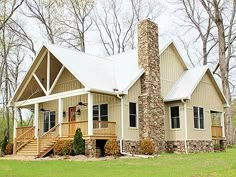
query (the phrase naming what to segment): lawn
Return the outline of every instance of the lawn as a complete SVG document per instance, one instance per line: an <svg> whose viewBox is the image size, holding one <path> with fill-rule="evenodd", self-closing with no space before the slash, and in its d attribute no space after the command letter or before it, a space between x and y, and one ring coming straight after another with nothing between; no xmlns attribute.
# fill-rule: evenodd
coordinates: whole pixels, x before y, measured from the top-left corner
<svg viewBox="0 0 236 177"><path fill-rule="evenodd" d="M106 177L110 176L125 177L131 177L160 176L162 177L167 176L169 177L174 176L185 177L183 176L196 177L203 176L210 177L208 176L232 177L236 176L236 147L228 149L227 152L217 153L182 154L163 154L159 157L152 159L137 159L133 158L129 159L119 159L103 161L84 162L78 161L52 160L48 161L44 160L38 161L25 161L3 160L0 159L0 177L71 177Z"/></svg>

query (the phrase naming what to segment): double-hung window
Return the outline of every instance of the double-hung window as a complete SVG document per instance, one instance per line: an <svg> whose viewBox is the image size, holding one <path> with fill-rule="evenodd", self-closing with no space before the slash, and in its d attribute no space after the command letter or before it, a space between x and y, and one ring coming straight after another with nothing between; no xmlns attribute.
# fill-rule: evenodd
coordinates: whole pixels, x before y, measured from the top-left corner
<svg viewBox="0 0 236 177"><path fill-rule="evenodd" d="M193 107L194 121L194 128L200 129L204 129L204 109L200 107Z"/></svg>
<svg viewBox="0 0 236 177"><path fill-rule="evenodd" d="M179 110L179 106L173 106L175 107L170 107L170 111L171 121L171 127L172 129L176 128L180 128L180 117Z"/></svg>
<svg viewBox="0 0 236 177"><path fill-rule="evenodd" d="M93 127L96 128L107 128L108 124L107 125L108 117L108 104L102 104L98 105L94 105L93 108L93 118L94 122Z"/></svg>
<svg viewBox="0 0 236 177"><path fill-rule="evenodd" d="M130 102L129 105L129 123L130 127L134 127L133 128L137 127L137 114L136 103L134 103Z"/></svg>
<svg viewBox="0 0 236 177"><path fill-rule="evenodd" d="M55 126L55 111L51 112L50 111L46 111L45 113L44 111L44 132L46 132Z"/></svg>

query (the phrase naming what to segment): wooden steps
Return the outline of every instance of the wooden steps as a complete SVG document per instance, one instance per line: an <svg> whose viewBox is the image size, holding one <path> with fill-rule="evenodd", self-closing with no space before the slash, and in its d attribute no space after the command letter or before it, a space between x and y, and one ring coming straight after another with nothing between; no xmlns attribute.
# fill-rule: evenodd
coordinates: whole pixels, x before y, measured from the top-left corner
<svg viewBox="0 0 236 177"><path fill-rule="evenodd" d="M40 152L41 153L37 154L37 141L34 139L18 151L16 155L23 156L34 156L38 158L44 157L48 152L52 150L54 145L57 141L57 139L44 139L44 141L40 143Z"/></svg>

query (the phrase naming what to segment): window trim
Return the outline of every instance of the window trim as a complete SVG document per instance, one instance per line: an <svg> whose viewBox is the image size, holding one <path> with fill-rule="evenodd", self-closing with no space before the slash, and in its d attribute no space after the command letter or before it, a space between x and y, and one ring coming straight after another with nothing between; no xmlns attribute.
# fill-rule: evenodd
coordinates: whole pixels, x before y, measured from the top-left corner
<svg viewBox="0 0 236 177"><path fill-rule="evenodd" d="M138 112L139 112L138 109L138 103L134 101L129 101L128 104L128 117L129 117L128 121L128 125L129 129L138 129L139 127L139 122L138 115L139 117ZM130 105L129 107L130 103L134 103L136 106L136 126L135 127L131 127L130 124Z"/></svg>
<svg viewBox="0 0 236 177"><path fill-rule="evenodd" d="M180 130L181 128L181 120L180 107L179 105L172 105L174 106L169 106L169 123L170 121L169 125L171 130ZM171 114L171 107L178 107L179 109L179 120L180 128L172 128Z"/></svg>
<svg viewBox="0 0 236 177"><path fill-rule="evenodd" d="M94 104L93 107L96 106L98 106L98 121L101 121L100 106L101 105L107 104L105 105L107 105L107 120L108 118L107 122L109 122L109 104L107 103L101 103L97 104Z"/></svg>
<svg viewBox="0 0 236 177"><path fill-rule="evenodd" d="M206 130L205 117L206 119L205 115L205 111L204 107L198 106L193 106L193 126L194 130L201 130L199 131L204 130ZM194 107L197 107L198 109L198 128L195 128L194 121ZM203 110L203 128L200 128L200 108L204 109Z"/></svg>
<svg viewBox="0 0 236 177"><path fill-rule="evenodd" d="M45 133L50 130L50 129L54 127L51 127L51 113L55 113L55 120L54 121L55 125L53 126L56 126L56 111L47 111L43 112L43 133ZM49 130L45 131L45 114L48 113L49 113L48 128L48 129Z"/></svg>

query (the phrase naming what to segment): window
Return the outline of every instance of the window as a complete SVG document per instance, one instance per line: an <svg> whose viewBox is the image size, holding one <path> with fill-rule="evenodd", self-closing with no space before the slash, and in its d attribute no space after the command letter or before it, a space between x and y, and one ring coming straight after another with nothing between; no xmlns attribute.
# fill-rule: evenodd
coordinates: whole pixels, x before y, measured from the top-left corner
<svg viewBox="0 0 236 177"><path fill-rule="evenodd" d="M193 107L194 117L194 128L204 129L204 109L199 107Z"/></svg>
<svg viewBox="0 0 236 177"><path fill-rule="evenodd" d="M108 104L102 104L100 105L94 105L93 108L93 118L94 122L93 127L96 128L107 128L108 126L108 124L106 123L108 120ZM103 122L98 122L98 121L102 121Z"/></svg>
<svg viewBox="0 0 236 177"><path fill-rule="evenodd" d="M179 106L174 106L176 107L172 107L170 108L171 122L171 128L180 128L180 119L179 110Z"/></svg>
<svg viewBox="0 0 236 177"><path fill-rule="evenodd" d="M55 126L55 111L51 112L48 111L44 112L44 132L48 132L47 131Z"/></svg>
<svg viewBox="0 0 236 177"><path fill-rule="evenodd" d="M130 119L130 127L137 127L137 116L136 103L131 103L130 101L129 106L129 113L130 117L129 115Z"/></svg>

